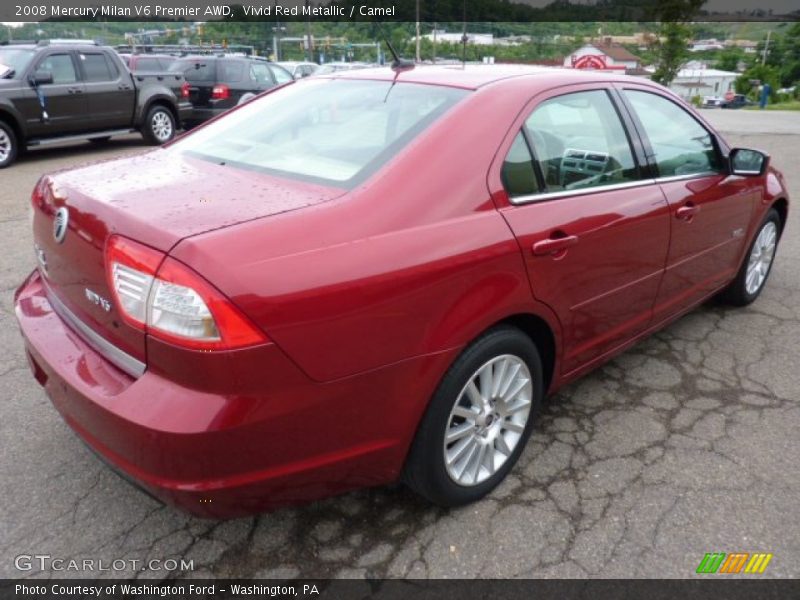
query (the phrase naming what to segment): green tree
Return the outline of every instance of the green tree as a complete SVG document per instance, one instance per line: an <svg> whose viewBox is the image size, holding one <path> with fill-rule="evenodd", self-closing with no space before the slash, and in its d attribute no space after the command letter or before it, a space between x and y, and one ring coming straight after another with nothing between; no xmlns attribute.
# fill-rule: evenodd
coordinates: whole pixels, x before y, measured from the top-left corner
<svg viewBox="0 0 800 600"><path fill-rule="evenodd" d="M666 22L660 29L660 37L663 39L658 42L657 61L656 69L652 77L653 81L668 86L676 77L678 72L688 56L687 44L691 35L691 31L686 25L676 22Z"/></svg>
<svg viewBox="0 0 800 600"><path fill-rule="evenodd" d="M782 85L787 87L800 82L800 23L794 23L792 27L776 40L774 51L770 50L767 63L778 67L780 74L780 80Z"/></svg>
<svg viewBox="0 0 800 600"><path fill-rule="evenodd" d="M717 61L716 66L718 69L726 71L736 71L739 62L744 59L744 54L742 50L738 48L727 48L721 52Z"/></svg>
<svg viewBox="0 0 800 600"><path fill-rule="evenodd" d="M749 94L757 89L752 82L756 80L762 84L769 83L772 89L773 97L779 87L780 77L780 72L778 68L768 65L762 65L759 63L749 68L740 76L735 80L735 88L737 93L744 94Z"/></svg>
<svg viewBox="0 0 800 600"><path fill-rule="evenodd" d="M659 4L656 12L661 22L658 41L656 45L657 54L656 67L652 80L667 86L673 81L688 55L688 43L692 35L692 30L688 25L703 4L705 0L665 0Z"/></svg>

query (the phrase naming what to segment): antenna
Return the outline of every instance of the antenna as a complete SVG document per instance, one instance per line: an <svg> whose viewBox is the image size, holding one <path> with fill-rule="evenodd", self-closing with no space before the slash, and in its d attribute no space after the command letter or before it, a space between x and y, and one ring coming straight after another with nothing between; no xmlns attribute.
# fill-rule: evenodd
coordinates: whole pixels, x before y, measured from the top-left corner
<svg viewBox="0 0 800 600"><path fill-rule="evenodd" d="M391 64L391 68L394 70L402 70L414 68L415 64L411 61L407 60L401 58L387 37L385 41L393 58L393 62Z"/></svg>

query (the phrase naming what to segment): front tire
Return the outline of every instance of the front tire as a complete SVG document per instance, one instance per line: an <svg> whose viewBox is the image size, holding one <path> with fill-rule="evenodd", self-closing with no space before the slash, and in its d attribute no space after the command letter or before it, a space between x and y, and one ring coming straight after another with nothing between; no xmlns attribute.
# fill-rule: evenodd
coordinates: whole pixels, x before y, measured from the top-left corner
<svg viewBox="0 0 800 600"><path fill-rule="evenodd" d="M515 327L500 326L490 330L475 341L463 352L446 373L433 397L418 430L407 460L404 475L405 482L420 495L441 506L458 506L478 500L495 488L505 477L519 458L530 434L544 394L542 362L536 347L527 335Z"/></svg>
<svg viewBox="0 0 800 600"><path fill-rule="evenodd" d="M0 169L8 167L16 160L19 152L19 143L16 135L12 128L4 122L0 120Z"/></svg>
<svg viewBox="0 0 800 600"><path fill-rule="evenodd" d="M719 296L722 301L735 306L745 306L750 304L759 296L763 289L770 273L781 232L782 223L779 214L775 209L771 208L760 226L735 278L731 283Z"/></svg>
<svg viewBox="0 0 800 600"><path fill-rule="evenodd" d="M161 145L173 139L176 133L176 124L175 119L172 113L167 107L161 105L157 105L150 108L146 116L142 130L142 135L147 142L153 145Z"/></svg>

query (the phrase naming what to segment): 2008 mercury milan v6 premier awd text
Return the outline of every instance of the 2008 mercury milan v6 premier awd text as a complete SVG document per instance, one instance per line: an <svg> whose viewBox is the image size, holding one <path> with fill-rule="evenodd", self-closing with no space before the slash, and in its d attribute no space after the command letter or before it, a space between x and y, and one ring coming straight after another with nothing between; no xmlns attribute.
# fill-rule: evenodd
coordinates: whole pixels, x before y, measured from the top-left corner
<svg viewBox="0 0 800 600"><path fill-rule="evenodd" d="M765 284L787 216L788 198L782 175L756 150L732 148L692 109L661 86L639 79L570 70L482 66L360 70L298 81L268 93L151 153L42 177L32 194L35 249L39 265L16 292L16 310L33 372L69 425L107 462L156 496L198 514L226 517L400 480L433 502L452 506L480 499L505 477L522 451L544 397L715 294L738 306L755 301Z"/></svg>

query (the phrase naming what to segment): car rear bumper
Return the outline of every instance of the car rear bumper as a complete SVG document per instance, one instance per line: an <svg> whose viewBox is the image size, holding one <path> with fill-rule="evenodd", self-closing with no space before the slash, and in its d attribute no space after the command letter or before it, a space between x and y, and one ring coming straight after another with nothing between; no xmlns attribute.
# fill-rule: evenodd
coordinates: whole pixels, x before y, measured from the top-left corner
<svg viewBox="0 0 800 600"><path fill-rule="evenodd" d="M230 107L222 108L200 108L194 107L184 121L191 124L199 124L209 120L230 110Z"/></svg>
<svg viewBox="0 0 800 600"><path fill-rule="evenodd" d="M187 101L179 101L177 104L177 109L179 125L184 123L191 118L193 111L193 107L191 103Z"/></svg>
<svg viewBox="0 0 800 600"><path fill-rule="evenodd" d="M39 274L35 270L15 293L15 308L32 372L65 420L89 446L109 464L157 498L201 516L231 517L304 502L356 488L387 483L397 479L413 434L439 370L451 361L450 352L422 357L326 385L307 380L273 343L259 347L259 363L283 388L266 391L263 397L234 393L210 393L175 382L148 369L138 379L122 372L93 349L54 312ZM376 399L374 389L383 389L386 394Z"/></svg>

